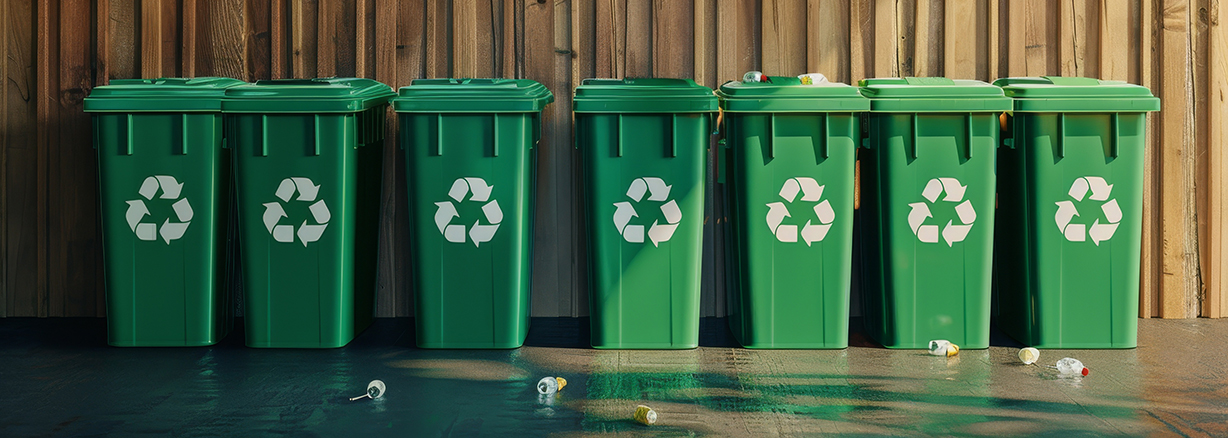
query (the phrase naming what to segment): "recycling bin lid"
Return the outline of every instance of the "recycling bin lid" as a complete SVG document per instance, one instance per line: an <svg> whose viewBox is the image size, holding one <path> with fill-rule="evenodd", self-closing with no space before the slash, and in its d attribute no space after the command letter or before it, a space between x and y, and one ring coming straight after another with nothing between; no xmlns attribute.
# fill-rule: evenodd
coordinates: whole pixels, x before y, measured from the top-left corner
<svg viewBox="0 0 1228 438"><path fill-rule="evenodd" d="M692 79L646 78L627 78L625 79L585 79L580 86L576 87L573 102L573 111L577 113L691 113L714 112L718 109L717 99L712 89L696 84Z"/></svg>
<svg viewBox="0 0 1228 438"><path fill-rule="evenodd" d="M1112 81L1081 77L1041 76L1043 77L1018 77L998 79L992 84L1003 88L1005 95L1014 99L1014 111L1019 112L1140 112L1157 111L1161 108L1159 99L1153 96L1149 88L1120 81Z"/></svg>
<svg viewBox="0 0 1228 438"><path fill-rule="evenodd" d="M731 112L752 112L759 113L782 112L864 112L870 109L869 100L862 96L857 88L843 83L804 84L799 77L783 76L769 76L767 81L757 82L730 81L721 86L716 93L720 100L720 109Z"/></svg>
<svg viewBox="0 0 1228 438"><path fill-rule="evenodd" d="M876 112L944 113L977 112L995 112L1010 111L1012 107L1011 100L1004 95L1000 88L985 82L973 80L957 80L941 77L906 77L902 78L881 78L865 79L860 81L861 93L870 100L871 111Z"/></svg>
<svg viewBox="0 0 1228 438"><path fill-rule="evenodd" d="M543 85L535 81L526 79L506 79L449 78L445 79L419 79L412 81L410 85L400 88L399 97L392 101L396 112L457 113L509 113L540 112L545 106L554 100L553 94Z"/></svg>
<svg viewBox="0 0 1228 438"><path fill-rule="evenodd" d="M386 103L396 95L390 87L374 80L362 78L318 78L314 79L293 79L261 80L253 84L238 86L227 89L222 104L223 111L229 113L341 113L362 111Z"/></svg>
<svg viewBox="0 0 1228 438"><path fill-rule="evenodd" d="M246 82L235 79L218 77L201 77L197 78L118 79L111 80L108 85L95 87L84 101L84 112L216 112L221 110L221 100L227 88L247 84Z"/></svg>

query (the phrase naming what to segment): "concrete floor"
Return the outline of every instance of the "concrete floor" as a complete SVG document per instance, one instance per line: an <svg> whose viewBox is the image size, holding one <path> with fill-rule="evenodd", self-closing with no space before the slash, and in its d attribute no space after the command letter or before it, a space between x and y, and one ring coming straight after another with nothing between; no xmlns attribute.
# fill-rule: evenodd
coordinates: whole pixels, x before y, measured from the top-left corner
<svg viewBox="0 0 1228 438"><path fill-rule="evenodd" d="M1018 344L997 334L990 350L965 350L952 359L878 347L855 331L850 349L838 351L770 351L733 348L723 320L705 320L700 349L685 351L601 351L584 348L587 319L536 319L527 346L513 351L422 351L413 347L412 320L381 320L347 348L331 350L258 350L243 347L241 329L213 348L112 348L105 345L102 319L0 319L0 436L279 436L576 436L1035 435L1071 436L1130 435L1228 436L1228 320L1140 320L1138 350L1043 350L1040 361L1051 364L1065 355L1078 358L1092 370L1087 378L1060 378L1056 371L1018 363ZM565 376L569 385L555 398L538 397L534 382L546 375ZM637 404L648 404L659 413L659 424L648 428L630 420ZM384 399L349 402L374 378L387 383Z"/></svg>

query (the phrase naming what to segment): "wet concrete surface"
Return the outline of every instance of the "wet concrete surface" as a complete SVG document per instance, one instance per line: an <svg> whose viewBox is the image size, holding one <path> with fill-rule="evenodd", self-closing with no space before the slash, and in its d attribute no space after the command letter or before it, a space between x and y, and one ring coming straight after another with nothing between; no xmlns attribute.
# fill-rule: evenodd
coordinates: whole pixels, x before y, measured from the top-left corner
<svg viewBox="0 0 1228 438"><path fill-rule="evenodd" d="M733 347L723 319L705 319L700 349L683 351L623 351L586 349L587 319L535 319L527 346L516 350L423 350L415 348L412 319L381 319L346 348L329 350L273 350L244 348L241 325L219 345L207 348L115 348L106 346L103 319L9 319L0 319L0 436L560 436L808 436L827 435L1086 436L1127 435L1228 436L1228 320L1140 320L1139 348L1130 350L1044 350L1040 362L1050 364L1065 356L1078 358L1092 371L1088 377L1062 378L1055 370L1020 364L1017 343L996 333L989 350L964 350L950 359L911 350L888 350L871 343L856 328L848 350L750 350ZM563 376L569 383L556 397L539 397L534 384L543 376ZM647 427L630 420L636 405L647 404L660 413L658 425ZM350 402L349 397L361 395L372 378L387 382L386 397Z"/></svg>

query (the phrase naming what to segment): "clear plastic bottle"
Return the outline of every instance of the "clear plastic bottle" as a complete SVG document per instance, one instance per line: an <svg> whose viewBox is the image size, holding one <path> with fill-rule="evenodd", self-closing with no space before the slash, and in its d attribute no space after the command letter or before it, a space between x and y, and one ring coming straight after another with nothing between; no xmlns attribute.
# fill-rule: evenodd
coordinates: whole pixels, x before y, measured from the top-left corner
<svg viewBox="0 0 1228 438"><path fill-rule="evenodd" d="M769 82L767 77L762 72L756 71L750 71L746 73L745 72L742 83L765 82Z"/></svg>
<svg viewBox="0 0 1228 438"><path fill-rule="evenodd" d="M1086 376L1089 374L1089 370L1079 360L1067 357L1057 361L1055 368L1063 375L1079 375Z"/></svg>
<svg viewBox="0 0 1228 438"><path fill-rule="evenodd" d="M929 354L937 356L942 356L951 357L957 355L960 347L946 340L931 340L929 344Z"/></svg>
<svg viewBox="0 0 1228 438"><path fill-rule="evenodd" d="M538 381L537 388L540 394L548 395L556 393L567 385L566 380L560 377L545 377Z"/></svg>

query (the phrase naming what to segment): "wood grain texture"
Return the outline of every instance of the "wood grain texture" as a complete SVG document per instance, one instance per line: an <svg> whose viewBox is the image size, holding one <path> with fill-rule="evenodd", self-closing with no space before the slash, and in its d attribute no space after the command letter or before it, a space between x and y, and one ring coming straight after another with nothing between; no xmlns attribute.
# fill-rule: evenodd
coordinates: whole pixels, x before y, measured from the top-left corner
<svg viewBox="0 0 1228 438"><path fill-rule="evenodd" d="M1208 188L1209 218L1209 245L1207 292L1200 315L1217 319L1228 314L1228 287L1225 283L1225 277L1228 273L1228 243L1225 239L1225 234L1228 230L1228 177L1228 154L1224 150L1228 143L1228 46L1228 3L1213 0L1209 9L1208 29L1209 33L1208 121L1206 125L1209 139L1209 181Z"/></svg>
<svg viewBox="0 0 1228 438"><path fill-rule="evenodd" d="M1161 30L1160 70L1161 80L1160 97L1168 109L1160 113L1162 138L1165 150L1161 159L1159 184L1160 190L1163 277L1160 282L1161 298L1159 312L1162 318L1190 318L1198 315L1197 295L1201 291L1196 228L1196 203L1194 191L1197 146L1194 137L1193 63L1191 59L1191 22L1188 0L1164 0L1160 26ZM1168 291L1184 291L1187 293L1172 293Z"/></svg>
<svg viewBox="0 0 1228 438"><path fill-rule="evenodd" d="M570 316L587 314L585 228L580 214L579 157L571 146L570 91L586 77L690 77L712 88L754 69L777 75L817 71L846 84L866 77L905 75L962 77L990 80L1000 76L1076 74L1145 84L1163 99L1165 111L1149 116L1145 164L1140 316L1223 316L1225 259L1223 174L1225 49L1219 0L597 0L584 2L561 0L68 0L33 4L6 2L0 9L6 59L0 70L0 121L4 128L0 162L0 253L0 315L93 315L102 313L94 158L88 147L90 129L79 100L93 87L114 78L219 75L246 79L364 75L398 88L419 77L480 76L527 77L545 83L557 96L544 115L540 155L533 288L534 316ZM395 147L395 115L388 115L381 212L378 311L381 316L410 316L413 311L406 247L404 158ZM704 316L724 316L721 207L722 187L712 184L707 213L702 309Z"/></svg>

